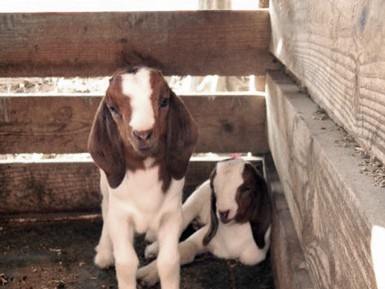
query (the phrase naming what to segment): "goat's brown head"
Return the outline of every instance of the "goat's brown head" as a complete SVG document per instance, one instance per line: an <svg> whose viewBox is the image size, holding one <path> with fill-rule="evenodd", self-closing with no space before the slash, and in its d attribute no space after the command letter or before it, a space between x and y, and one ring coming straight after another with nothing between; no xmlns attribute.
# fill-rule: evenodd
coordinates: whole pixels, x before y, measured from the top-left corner
<svg viewBox="0 0 385 289"><path fill-rule="evenodd" d="M264 247L265 241L264 236L271 223L271 206L267 190L266 182L262 176L251 163L246 162L242 159L231 159L217 163L212 173L210 179L210 183L212 191L211 206L211 221L210 228L203 241L206 246L214 236L219 225L219 221L225 224L232 222L243 223L250 222L254 238L257 244L260 248Z"/></svg>
<svg viewBox="0 0 385 289"><path fill-rule="evenodd" d="M163 170L169 171L169 174L162 173L162 177L168 180L172 177L176 179L182 178L186 172L188 161L195 147L197 140L197 128L189 113L181 101L168 86L160 71L144 67L131 67L124 70L117 71L110 80L110 83L105 96L100 105L90 134L88 147L92 157L96 163L106 174L110 187L117 187L121 182L128 168L132 170L144 167L143 161L150 156L158 163L163 163Z"/></svg>

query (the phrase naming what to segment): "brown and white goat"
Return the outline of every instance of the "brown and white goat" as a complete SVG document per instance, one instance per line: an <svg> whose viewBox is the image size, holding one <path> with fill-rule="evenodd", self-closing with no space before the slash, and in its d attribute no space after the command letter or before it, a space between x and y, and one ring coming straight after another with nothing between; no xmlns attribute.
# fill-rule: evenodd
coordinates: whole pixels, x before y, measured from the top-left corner
<svg viewBox="0 0 385 289"><path fill-rule="evenodd" d="M187 239L179 244L179 249L182 265L191 263L198 254L209 252L218 257L228 259L237 259L245 265L254 265L264 260L269 249L270 245L271 217L271 205L267 190L267 186L264 179L252 164L241 159L232 159L218 162L211 175L210 179L205 182L193 192L183 205L182 209L183 217L183 229L187 228L193 219L197 219L203 226L194 233ZM155 260L138 270L138 276L146 285L153 286L159 279ZM156 256L158 252L158 243L154 242L146 248L146 257L151 258Z"/></svg>
<svg viewBox="0 0 385 289"><path fill-rule="evenodd" d="M197 127L181 100L173 93L159 71L144 67L133 67L116 72L111 79L105 96L100 103L89 138L88 146L91 155L101 172L100 186L103 197L102 203L103 227L99 243L96 249L95 265L104 268L115 265L119 289L136 289L136 275L138 264L138 258L133 246L134 233L146 233L156 237L159 243L158 267L162 288L179 288L179 263L178 240L182 223L181 198L186 170L197 141Z"/></svg>

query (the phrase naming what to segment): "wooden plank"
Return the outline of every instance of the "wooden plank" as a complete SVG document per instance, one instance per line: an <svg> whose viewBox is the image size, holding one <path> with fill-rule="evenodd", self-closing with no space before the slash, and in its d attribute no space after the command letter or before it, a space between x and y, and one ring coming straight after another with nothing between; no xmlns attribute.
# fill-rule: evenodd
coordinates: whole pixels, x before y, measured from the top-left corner
<svg viewBox="0 0 385 289"><path fill-rule="evenodd" d="M151 64L161 68L165 75L206 75L210 74L233 75L265 74L266 69L278 67L268 50L270 35L269 13L266 9L257 11L189 11L167 12L117 12L95 13L14 13L0 14L0 77L29 76L102 76L111 75L118 67L122 67L128 62Z"/></svg>
<svg viewBox="0 0 385 289"><path fill-rule="evenodd" d="M199 138L196 152L217 152L221 153L236 152L251 152L255 154L263 153L269 151L267 140L266 123L266 113L265 100L264 96L260 95L237 96L231 97L223 95L210 98L204 96L184 98L186 104L199 126Z"/></svg>
<svg viewBox="0 0 385 289"><path fill-rule="evenodd" d="M26 97L0 97L0 153L73 153L86 152L87 139L93 119L101 98L92 96L76 97L39 97L30 96ZM246 152L261 153L269 151L266 136L266 117L264 95L253 95L206 95L182 96L183 100L198 123L200 136L196 152Z"/></svg>
<svg viewBox="0 0 385 289"><path fill-rule="evenodd" d="M75 211L95 211L100 205L101 196L99 190L99 174L95 165L91 162L85 163L78 163L74 162L65 164L57 163L43 163L25 164L21 163L9 164L0 164L0 193L2 201L0 205L0 214L29 213L35 213L39 212L44 213Z"/></svg>
<svg viewBox="0 0 385 289"><path fill-rule="evenodd" d="M269 8L269 1L267 0L259 0L259 8Z"/></svg>
<svg viewBox="0 0 385 289"><path fill-rule="evenodd" d="M377 288L371 258L371 231L374 225L385 227L385 196L383 188L376 187L372 179L360 173L360 158L354 155L354 146L339 146L338 141L344 139L345 135L330 119L323 120L313 117L318 108L312 101L281 73L270 73L267 78L267 108L269 140L271 150L294 223L295 230L297 234L313 279L317 288ZM380 269L385 266L383 259Z"/></svg>
<svg viewBox="0 0 385 289"><path fill-rule="evenodd" d="M276 289L308 289L317 288L313 283L299 240L294 227L294 223L280 182L271 154L264 155L264 165L268 187L272 202L273 214L273 220L271 240L271 250L272 266Z"/></svg>
<svg viewBox="0 0 385 289"><path fill-rule="evenodd" d="M74 159L70 162L50 161L31 163L10 163L0 162L0 214L52 213L67 212L95 212L99 211L101 197L99 187L99 172L96 166L91 161ZM195 188L208 178L211 171L215 165L217 159L193 159L190 163L186 179L185 188L185 197L191 193ZM255 165L260 165L262 160L254 160Z"/></svg>
<svg viewBox="0 0 385 289"><path fill-rule="evenodd" d="M329 115L336 122L344 127L360 144L369 149L384 163L385 159L385 103L385 52L383 48L383 41L385 34L385 25L383 14L385 7L385 1L336 1L326 2L318 1L272 0L270 9L271 13L272 37L271 50L274 54L300 81L310 94L316 103L326 110Z"/></svg>
<svg viewBox="0 0 385 289"><path fill-rule="evenodd" d="M32 152L55 153L86 152L87 141L92 122L97 108L100 101L99 97L80 98L68 97L10 97L0 99L0 153L34 153Z"/></svg>

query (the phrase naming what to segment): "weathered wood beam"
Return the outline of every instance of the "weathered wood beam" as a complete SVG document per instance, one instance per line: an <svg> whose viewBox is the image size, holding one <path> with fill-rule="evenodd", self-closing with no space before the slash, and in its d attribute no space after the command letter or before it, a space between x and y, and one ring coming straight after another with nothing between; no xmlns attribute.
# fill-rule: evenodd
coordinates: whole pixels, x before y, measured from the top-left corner
<svg viewBox="0 0 385 289"><path fill-rule="evenodd" d="M143 63L157 66L167 75L207 75L211 74L232 75L264 74L267 69L274 69L277 65L268 49L270 38L269 12L264 10L250 12L244 11L201 11L145 12L71 13L10 13L0 14L0 77L31 76L103 76L110 75L118 68L130 63Z"/></svg>
<svg viewBox="0 0 385 289"><path fill-rule="evenodd" d="M383 48L385 35L385 25L383 13L385 9L385 2L381 1L318 1L272 0L270 6L272 31L271 51L299 80L309 93L315 102L325 109L333 120L344 127L357 141L385 163L385 87L385 52Z"/></svg>
<svg viewBox="0 0 385 289"><path fill-rule="evenodd" d="M371 234L374 226L385 228L385 198L384 189L375 186L374 180L360 173L360 158L354 155L354 145L337 145L347 136L330 119L322 120L316 117L317 106L286 77L280 72L269 74L267 78L267 100L268 134L271 151L283 188L294 223L294 227L305 255L306 261L316 286L320 288L349 288L353 289L376 288L373 264L371 255L377 253L371 250ZM385 268L384 259L378 268Z"/></svg>
<svg viewBox="0 0 385 289"><path fill-rule="evenodd" d="M13 214L48 213L77 212L99 212L101 197L99 186L99 171L91 159L81 161L73 159L66 162L62 160L50 161L41 161L33 163L12 163L0 162L0 215ZM185 197L191 193L195 188L208 178L218 159L196 158L192 158L189 166L184 189ZM261 166L262 161L257 159L252 162L257 166Z"/></svg>
<svg viewBox="0 0 385 289"><path fill-rule="evenodd" d="M101 98L92 96L74 97L62 97L58 96L46 97L29 96L23 97L0 97L0 153L75 153L86 152L87 141L93 119ZM246 95L204 95L182 96L183 100L197 122L199 126L199 140L196 152L244 152L263 153L269 151L267 143L265 97L260 94Z"/></svg>
<svg viewBox="0 0 385 289"><path fill-rule="evenodd" d="M276 289L313 289L317 288L313 283L298 237L295 231L293 220L289 209L287 201L282 188L271 154L264 155L264 165L267 182L272 202L273 214L273 220L271 236L271 250L272 266Z"/></svg>

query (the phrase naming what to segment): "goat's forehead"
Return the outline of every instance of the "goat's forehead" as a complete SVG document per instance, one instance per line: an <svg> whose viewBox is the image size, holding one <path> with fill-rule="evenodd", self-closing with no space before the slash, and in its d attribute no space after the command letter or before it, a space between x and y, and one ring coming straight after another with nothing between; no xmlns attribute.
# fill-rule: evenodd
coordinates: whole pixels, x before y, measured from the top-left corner
<svg viewBox="0 0 385 289"><path fill-rule="evenodd" d="M243 177L242 175L244 170L245 164L242 159L236 159L217 163L216 170L216 175L214 179L214 187L216 188L216 192L218 193L231 191L235 191L243 182Z"/></svg>
<svg viewBox="0 0 385 289"><path fill-rule="evenodd" d="M131 98L150 98L152 92L151 83L151 70L147 69L140 69L135 73L124 73L120 75L122 92L125 95Z"/></svg>

